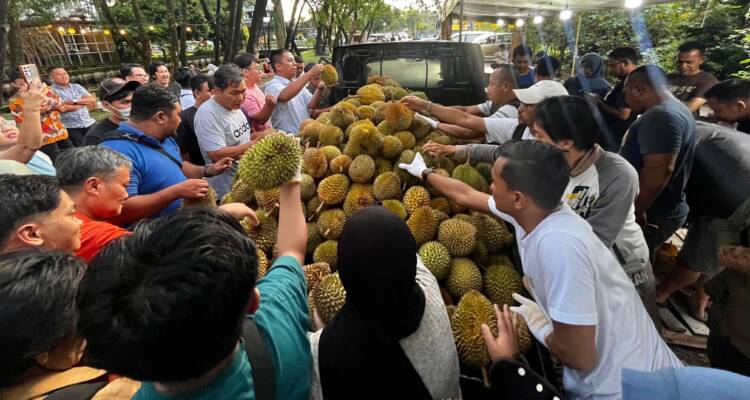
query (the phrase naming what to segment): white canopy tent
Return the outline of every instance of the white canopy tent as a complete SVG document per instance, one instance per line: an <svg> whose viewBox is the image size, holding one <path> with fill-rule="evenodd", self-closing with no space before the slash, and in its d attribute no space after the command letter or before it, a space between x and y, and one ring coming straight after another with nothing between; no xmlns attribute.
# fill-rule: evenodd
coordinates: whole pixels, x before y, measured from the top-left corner
<svg viewBox="0 0 750 400"><path fill-rule="evenodd" d="M636 8L641 5L665 3L670 0L446 0L442 17L444 19L450 16L460 16L462 10L464 18L488 17L510 17L515 18L539 15L548 16L554 15L565 9L572 11L588 11L601 9Z"/></svg>

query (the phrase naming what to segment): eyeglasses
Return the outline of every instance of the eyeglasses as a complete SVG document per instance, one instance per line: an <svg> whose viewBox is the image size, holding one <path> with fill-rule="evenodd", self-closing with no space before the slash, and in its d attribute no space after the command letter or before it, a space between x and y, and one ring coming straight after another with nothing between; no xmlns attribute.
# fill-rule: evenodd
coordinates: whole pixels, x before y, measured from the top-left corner
<svg viewBox="0 0 750 400"><path fill-rule="evenodd" d="M133 74L133 76L138 77L148 77L148 75L144 73L145 74Z"/></svg>

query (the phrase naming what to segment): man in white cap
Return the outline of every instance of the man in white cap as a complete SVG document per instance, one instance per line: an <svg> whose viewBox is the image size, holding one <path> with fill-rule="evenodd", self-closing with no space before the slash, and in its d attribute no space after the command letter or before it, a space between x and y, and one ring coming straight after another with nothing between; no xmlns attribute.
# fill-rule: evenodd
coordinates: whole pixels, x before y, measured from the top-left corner
<svg viewBox="0 0 750 400"><path fill-rule="evenodd" d="M529 129L534 120L536 105L546 99L551 97L568 95L567 91L561 83L555 81L545 80L537 83L526 89L518 89L512 90L521 104L518 110L518 118L484 118L464 113L452 108L443 106L412 96L404 97L401 101L408 107L416 111L422 111L432 114L441 122L455 125L475 131L484 132L486 143L502 144L513 139L527 140L533 137ZM481 149L480 145L443 145L438 143L430 142L422 148L426 153L437 155L449 155L455 153L457 157L464 157L470 155L473 160L480 160L474 156L481 156L485 152L474 153ZM420 116L424 119L434 128L438 129L438 122L428 118ZM490 154L487 162L494 162L495 157Z"/></svg>

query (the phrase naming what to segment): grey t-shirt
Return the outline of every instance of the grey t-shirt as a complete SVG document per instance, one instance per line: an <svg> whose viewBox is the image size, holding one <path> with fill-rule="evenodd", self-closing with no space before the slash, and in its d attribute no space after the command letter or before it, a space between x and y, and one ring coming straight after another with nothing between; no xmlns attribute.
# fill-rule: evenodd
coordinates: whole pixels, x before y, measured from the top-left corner
<svg viewBox="0 0 750 400"><path fill-rule="evenodd" d="M194 122L195 132L203 157L207 164L211 164L211 159L208 155L208 152L218 151L224 148L239 145L249 142L251 138L251 129L250 124L241 109L229 110L220 105L213 98L201 105L195 116ZM230 190L233 178L237 170L237 162L235 161L230 169L218 176L207 179L220 198Z"/></svg>
<svg viewBox="0 0 750 400"><path fill-rule="evenodd" d="M695 149L695 121L691 112L684 104L672 98L648 110L637 120L632 124L624 138L620 154L634 166L636 170L640 172L644 166L643 156L655 154L676 154L677 158L673 172L666 186L654 201L648 211L649 218L658 221L671 217L685 216L688 210L684 190L691 171Z"/></svg>
<svg viewBox="0 0 750 400"><path fill-rule="evenodd" d="M500 118L517 118L518 116L517 108L510 104L506 104L499 107L492 113L493 105L491 100L488 100L485 102L477 105L478 109L487 117Z"/></svg>

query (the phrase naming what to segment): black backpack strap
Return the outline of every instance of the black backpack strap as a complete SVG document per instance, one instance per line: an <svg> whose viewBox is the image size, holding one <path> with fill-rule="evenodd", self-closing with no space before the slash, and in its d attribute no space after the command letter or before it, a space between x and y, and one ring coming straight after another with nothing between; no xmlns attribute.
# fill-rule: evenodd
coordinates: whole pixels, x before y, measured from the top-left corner
<svg viewBox="0 0 750 400"><path fill-rule="evenodd" d="M143 145L151 148L157 151L168 158L173 162L180 168L182 168L182 161L178 160L173 156L166 151L163 147L156 145L148 141L143 140L139 137L123 131L119 130L115 130L105 134L100 140L99 143L109 140L129 140Z"/></svg>
<svg viewBox="0 0 750 400"><path fill-rule="evenodd" d="M246 318L243 324L243 330L242 334L245 344L245 350L251 365L251 369L253 377L255 396L256 400L275 400L275 375L273 363L266 343L258 329L254 319Z"/></svg>
<svg viewBox="0 0 750 400"><path fill-rule="evenodd" d="M75 384L56 391L44 397L45 400L88 400L94 397L98 391L105 387L108 382L106 381L88 382Z"/></svg>
<svg viewBox="0 0 750 400"><path fill-rule="evenodd" d="M519 124L514 130L512 134L512 140L522 140L524 132L527 128L528 126L525 124Z"/></svg>

